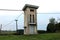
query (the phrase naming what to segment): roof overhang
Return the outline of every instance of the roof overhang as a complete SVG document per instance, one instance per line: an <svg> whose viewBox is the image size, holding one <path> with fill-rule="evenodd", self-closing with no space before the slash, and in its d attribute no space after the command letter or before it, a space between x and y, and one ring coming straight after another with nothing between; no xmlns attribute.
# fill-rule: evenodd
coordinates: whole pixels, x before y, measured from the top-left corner
<svg viewBox="0 0 60 40"><path fill-rule="evenodd" d="M22 10L24 11L27 7L32 8L38 9L38 6L27 4L26 3Z"/></svg>

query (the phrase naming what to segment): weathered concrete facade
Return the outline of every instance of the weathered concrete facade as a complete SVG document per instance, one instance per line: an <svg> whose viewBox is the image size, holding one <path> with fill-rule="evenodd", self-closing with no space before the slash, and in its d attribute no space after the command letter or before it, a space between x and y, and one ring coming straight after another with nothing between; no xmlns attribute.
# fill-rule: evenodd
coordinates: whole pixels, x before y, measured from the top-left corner
<svg viewBox="0 0 60 40"><path fill-rule="evenodd" d="M37 34L37 12L38 6L26 4L23 9L24 13L24 34Z"/></svg>

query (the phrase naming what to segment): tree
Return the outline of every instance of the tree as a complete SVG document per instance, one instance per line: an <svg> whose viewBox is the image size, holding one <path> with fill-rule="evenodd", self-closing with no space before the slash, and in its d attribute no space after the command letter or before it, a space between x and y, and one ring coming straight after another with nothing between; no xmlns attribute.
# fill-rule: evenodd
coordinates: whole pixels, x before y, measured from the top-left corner
<svg viewBox="0 0 60 40"><path fill-rule="evenodd" d="M55 18L50 18L49 21L50 23L55 24Z"/></svg>
<svg viewBox="0 0 60 40"><path fill-rule="evenodd" d="M60 32L60 23L56 23L58 24L55 24L56 30L56 32Z"/></svg>
<svg viewBox="0 0 60 40"><path fill-rule="evenodd" d="M51 18L50 20L49 18L49 24L47 26L47 32L55 32L56 29L55 24L55 18Z"/></svg>

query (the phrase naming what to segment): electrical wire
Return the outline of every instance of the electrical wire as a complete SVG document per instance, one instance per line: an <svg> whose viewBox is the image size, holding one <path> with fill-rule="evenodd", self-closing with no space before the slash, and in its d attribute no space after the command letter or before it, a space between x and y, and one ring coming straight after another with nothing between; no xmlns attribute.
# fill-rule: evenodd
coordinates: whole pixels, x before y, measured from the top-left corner
<svg viewBox="0 0 60 40"><path fill-rule="evenodd" d="M22 11L24 10L20 10L10 9L0 9L0 11ZM18 21L19 17L24 13L21 14L17 17L15 17L17 18L5 25L6 26L10 24L14 22L12 21L15 21L17 19ZM60 13L36 13L39 14L60 14Z"/></svg>
<svg viewBox="0 0 60 40"><path fill-rule="evenodd" d="M5 28L7 26L12 23L13 23L14 20L13 20L8 23L8 24L4 25Z"/></svg>
<svg viewBox="0 0 60 40"><path fill-rule="evenodd" d="M20 15L13 20L4 26L6 26L10 24L14 21L19 19L19 18L23 13L20 14ZM36 13L39 14L55 14L53 13ZM54 13L56 14L60 14L60 13Z"/></svg>
<svg viewBox="0 0 60 40"><path fill-rule="evenodd" d="M0 11L22 11L24 10L20 10L10 9L0 9ZM37 13L40 14L60 14L60 13Z"/></svg>
<svg viewBox="0 0 60 40"><path fill-rule="evenodd" d="M12 21L18 20L18 19L23 13L20 14L20 15L13 20L8 23L9 24L4 25L4 27L12 23L14 22Z"/></svg>
<svg viewBox="0 0 60 40"><path fill-rule="evenodd" d="M22 11L24 10L20 10L10 9L0 9L0 11Z"/></svg>
<svg viewBox="0 0 60 40"><path fill-rule="evenodd" d="M18 21L19 17L24 13L22 13L17 17L16 18Z"/></svg>
<svg viewBox="0 0 60 40"><path fill-rule="evenodd" d="M24 10L20 10L10 9L0 9L0 11L22 11ZM60 13L37 13L40 14L60 14Z"/></svg>
<svg viewBox="0 0 60 40"><path fill-rule="evenodd" d="M60 14L60 13L36 13L39 14Z"/></svg>

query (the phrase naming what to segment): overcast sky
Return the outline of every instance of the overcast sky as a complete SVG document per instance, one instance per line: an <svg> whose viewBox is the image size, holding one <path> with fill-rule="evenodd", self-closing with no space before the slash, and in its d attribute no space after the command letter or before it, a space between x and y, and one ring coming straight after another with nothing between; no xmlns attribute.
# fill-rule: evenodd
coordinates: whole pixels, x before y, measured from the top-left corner
<svg viewBox="0 0 60 40"><path fill-rule="evenodd" d="M60 13L60 0L0 0L0 9L13 9L18 10L22 10L22 8L23 8L25 4L30 4L39 6L38 11L37 9L37 13L42 13L40 14L36 14L38 15L37 18L38 26L38 30L46 30L46 27L49 22L49 18L53 17L57 19L56 20L59 18L60 18L60 16L59 16L60 14L55 14L56 13ZM22 14L19 18L18 21L18 29L23 29L24 25L24 14L21 13L25 13L22 11L2 11L0 10L0 24L2 24L2 29L5 30L15 30L16 29L15 25L15 21L14 21L16 18L17 17L21 14ZM8 25L8 22L9 24L12 20L12 23ZM43 13L48 13L46 14L41 14ZM52 14L53 12L54 14ZM51 13L51 14L50 15L50 13Z"/></svg>

